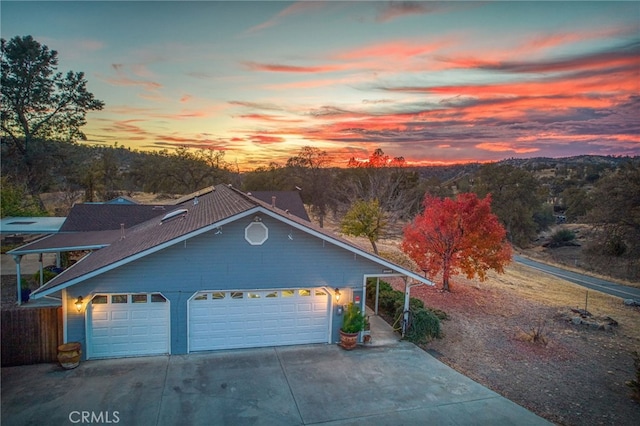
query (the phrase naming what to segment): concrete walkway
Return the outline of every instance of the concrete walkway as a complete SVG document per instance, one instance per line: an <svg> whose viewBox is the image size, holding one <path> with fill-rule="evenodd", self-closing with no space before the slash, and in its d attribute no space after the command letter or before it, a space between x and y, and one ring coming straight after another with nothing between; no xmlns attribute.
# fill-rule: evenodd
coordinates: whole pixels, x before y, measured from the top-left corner
<svg viewBox="0 0 640 426"><path fill-rule="evenodd" d="M372 345L362 345L352 351L346 351L335 345L312 345L225 351L173 356L87 361L74 370L63 370L55 364L2 368L1 424L21 425L38 424L77 424L82 419L130 425L313 425L401 425L427 424L442 425L550 425L545 420L451 369L411 343L401 342L385 322L371 317L372 329L385 332L374 336Z"/></svg>

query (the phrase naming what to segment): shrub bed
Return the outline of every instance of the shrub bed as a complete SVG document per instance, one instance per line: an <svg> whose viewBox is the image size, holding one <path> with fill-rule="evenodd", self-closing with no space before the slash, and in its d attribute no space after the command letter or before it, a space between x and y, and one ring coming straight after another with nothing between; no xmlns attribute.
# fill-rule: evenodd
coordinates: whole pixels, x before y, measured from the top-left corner
<svg viewBox="0 0 640 426"><path fill-rule="evenodd" d="M415 343L425 343L433 339L442 337L440 321L448 318L447 314L443 311L426 307L423 301L419 299L411 297L409 301L409 328L404 335L406 339ZM378 300L379 313L386 318L388 322L400 322L400 318L403 314L405 296L403 292L393 289L389 283L384 281L380 281L380 290ZM370 307L374 309L376 288L374 279L369 279L367 287L367 300Z"/></svg>

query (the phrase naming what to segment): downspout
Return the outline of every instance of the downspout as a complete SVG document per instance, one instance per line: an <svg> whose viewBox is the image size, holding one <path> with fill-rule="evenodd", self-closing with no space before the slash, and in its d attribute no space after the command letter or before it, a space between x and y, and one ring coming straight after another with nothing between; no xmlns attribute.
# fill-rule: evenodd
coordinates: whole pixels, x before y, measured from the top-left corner
<svg viewBox="0 0 640 426"><path fill-rule="evenodd" d="M22 258L22 255L13 255L14 260L16 263L17 286L17 304L20 305L22 304L21 289L21 267L20 263Z"/></svg>

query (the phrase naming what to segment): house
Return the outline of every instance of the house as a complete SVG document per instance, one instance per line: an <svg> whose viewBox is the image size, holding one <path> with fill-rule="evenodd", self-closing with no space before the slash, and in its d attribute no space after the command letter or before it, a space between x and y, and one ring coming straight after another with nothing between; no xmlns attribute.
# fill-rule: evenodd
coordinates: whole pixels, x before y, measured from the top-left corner
<svg viewBox="0 0 640 426"><path fill-rule="evenodd" d="M87 359L166 354L180 354L221 349L337 342L342 318L340 306L352 301L364 306L366 278L380 276L404 276L405 282L432 283L423 277L368 252L292 213L293 208L280 209L276 198L266 202L226 185L218 185L171 206L146 206L129 226L123 217L81 217L80 210L96 207L82 207L68 218L67 238L76 242L66 244L66 249L82 247L94 251L32 293L32 298L57 297L62 301L64 340L81 342ZM65 233L51 236L54 245L42 240L13 251L14 256L31 251L61 249ZM99 205L103 208L137 208L141 205ZM90 230L73 233L74 226Z"/></svg>

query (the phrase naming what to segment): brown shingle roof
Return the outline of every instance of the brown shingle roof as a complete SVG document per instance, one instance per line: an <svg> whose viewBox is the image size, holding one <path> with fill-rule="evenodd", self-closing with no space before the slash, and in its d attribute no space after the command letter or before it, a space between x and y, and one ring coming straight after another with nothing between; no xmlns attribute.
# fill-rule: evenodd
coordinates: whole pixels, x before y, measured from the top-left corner
<svg viewBox="0 0 640 426"><path fill-rule="evenodd" d="M236 192L224 185L217 185L215 190L198 198L197 204L192 200L167 210L165 214L173 210L186 209L186 214L173 217L165 221L161 220L164 216L157 216L128 230L124 239L117 239L110 245L92 253L36 291L34 295L45 290L120 261L159 246L230 217L256 207L257 203L253 202L246 198L238 196Z"/></svg>
<svg viewBox="0 0 640 426"><path fill-rule="evenodd" d="M100 231L120 229L122 223L126 229L153 218L166 213L164 206L143 205L129 204L125 205L111 204L98 204L84 203L74 205L61 228L58 232L77 232Z"/></svg>
<svg viewBox="0 0 640 426"><path fill-rule="evenodd" d="M151 219L128 230L124 239L117 239L110 245L92 253L53 279L33 293L36 298L42 293L48 294L56 288L88 274L102 270L119 262L133 259L148 254L198 233L209 229L225 220L260 207L297 224L303 229L307 229L320 237L334 242L350 249L354 249L369 257L376 258L384 264L391 264L385 260L364 252L363 249L301 218L247 194L225 185L217 185L214 190L197 198L176 206L173 210L186 210L185 214L179 214L163 221L162 216ZM407 272L422 282L423 278ZM395 269L402 270L402 266Z"/></svg>
<svg viewBox="0 0 640 426"><path fill-rule="evenodd" d="M304 205L299 193L296 191L252 191L247 195L249 195L271 205L274 197L275 197L275 206L282 210L288 211L292 214L300 218L310 222L310 219Z"/></svg>

